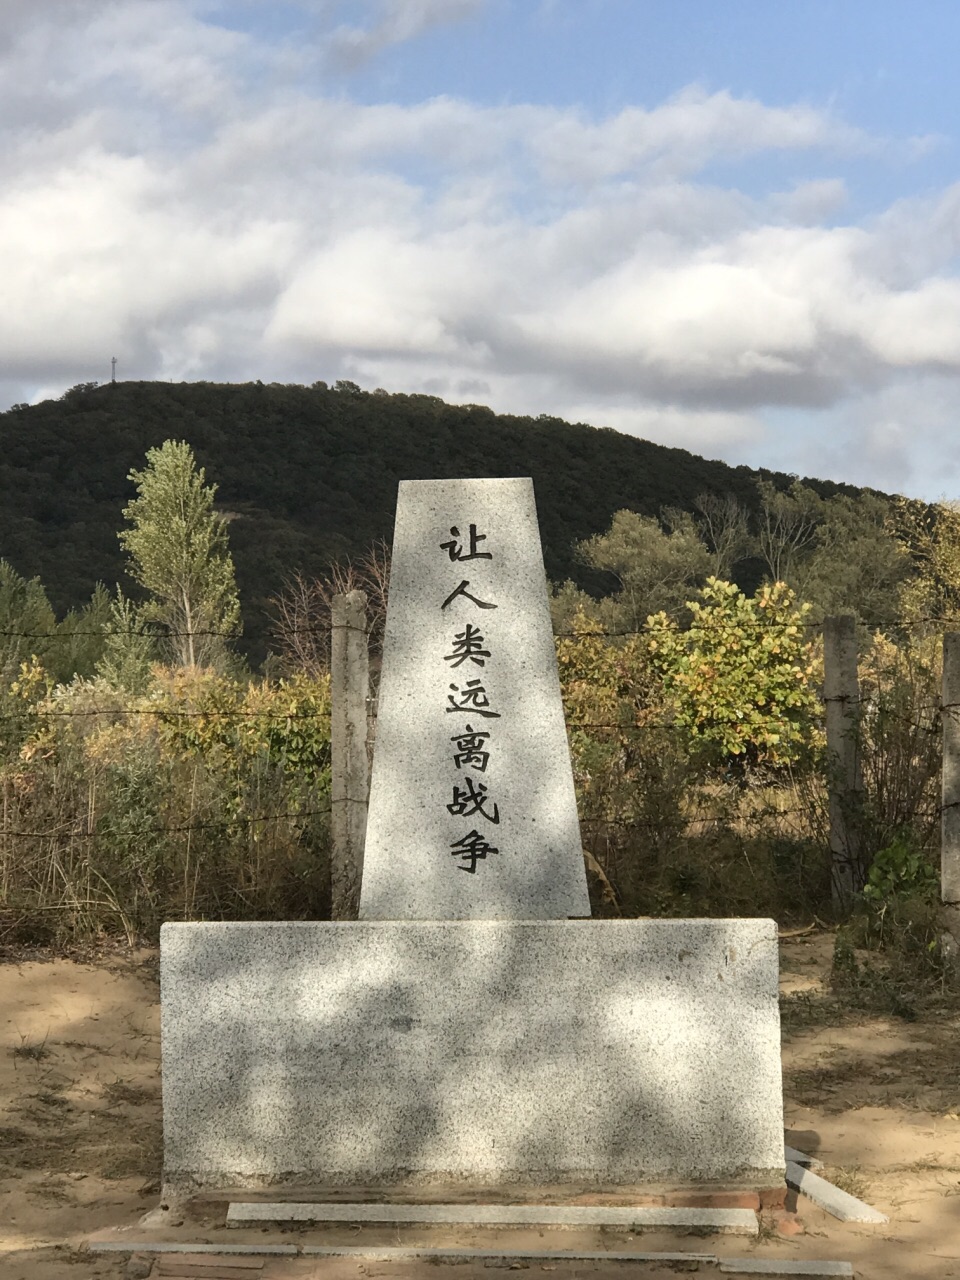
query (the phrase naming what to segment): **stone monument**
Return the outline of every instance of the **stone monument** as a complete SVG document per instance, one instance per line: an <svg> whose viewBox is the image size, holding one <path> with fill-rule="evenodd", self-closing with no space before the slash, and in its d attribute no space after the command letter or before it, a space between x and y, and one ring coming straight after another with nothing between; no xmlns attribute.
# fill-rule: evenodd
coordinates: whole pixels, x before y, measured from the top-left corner
<svg viewBox="0 0 960 1280"><path fill-rule="evenodd" d="M400 482L360 903L360 919L551 919L590 916L590 910L532 485L529 479Z"/></svg>
<svg viewBox="0 0 960 1280"><path fill-rule="evenodd" d="M405 481L400 492L359 921L164 924L161 941L165 1191L296 1184L403 1186L455 1181L470 1185L649 1187L783 1186L784 1169L777 991L777 927L772 920L589 920L589 910L530 480Z"/></svg>

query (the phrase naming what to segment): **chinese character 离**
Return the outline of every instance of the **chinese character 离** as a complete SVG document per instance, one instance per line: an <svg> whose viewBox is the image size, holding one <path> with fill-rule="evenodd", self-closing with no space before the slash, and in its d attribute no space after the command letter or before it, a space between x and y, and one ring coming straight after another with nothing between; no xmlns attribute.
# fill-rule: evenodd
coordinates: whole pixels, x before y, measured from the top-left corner
<svg viewBox="0 0 960 1280"><path fill-rule="evenodd" d="M488 731L475 731L471 725L467 724L463 734L454 736L451 740L456 744L457 750L453 758L458 771L466 766L474 769L479 772L485 772L489 758L489 751L484 749L486 741L491 737Z"/></svg>

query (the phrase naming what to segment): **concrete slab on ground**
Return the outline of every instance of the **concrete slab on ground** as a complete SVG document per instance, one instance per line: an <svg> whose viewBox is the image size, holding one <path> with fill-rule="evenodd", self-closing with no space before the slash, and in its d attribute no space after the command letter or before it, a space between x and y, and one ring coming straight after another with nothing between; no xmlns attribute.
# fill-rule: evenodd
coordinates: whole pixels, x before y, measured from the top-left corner
<svg viewBox="0 0 960 1280"><path fill-rule="evenodd" d="M290 1244L211 1244L191 1242L151 1241L104 1241L92 1240L87 1243L87 1251L92 1253L201 1254L258 1256L296 1256L299 1252L298 1246Z"/></svg>
<svg viewBox="0 0 960 1280"><path fill-rule="evenodd" d="M885 1223L889 1221L887 1215L837 1187L821 1177L788 1160L786 1166L786 1180L788 1186L806 1196L839 1220L847 1222L874 1223Z"/></svg>
<svg viewBox="0 0 960 1280"><path fill-rule="evenodd" d="M784 1145L785 1159L806 1168L817 1169L823 1168L822 1162L814 1156L808 1155L788 1145Z"/></svg>
<svg viewBox="0 0 960 1280"><path fill-rule="evenodd" d="M263 1202L246 1203L230 1202L226 1220L227 1227L239 1227L267 1223L365 1223L489 1225L617 1226L638 1230L651 1229L708 1230L726 1234L757 1235L759 1230L758 1218L752 1210L695 1208L472 1204L371 1204Z"/></svg>
<svg viewBox="0 0 960 1280"><path fill-rule="evenodd" d="M846 1261L808 1260L746 1259L722 1258L718 1261L720 1273L739 1275L830 1277L854 1277L853 1265Z"/></svg>
<svg viewBox="0 0 960 1280"><path fill-rule="evenodd" d="M152 1274L159 1280L261 1280L264 1268L264 1258L240 1258L236 1256L208 1255L198 1255L194 1253L181 1255L168 1254L160 1256Z"/></svg>
<svg viewBox="0 0 960 1280"><path fill-rule="evenodd" d="M301 1245L228 1246L190 1243L142 1242L90 1244L93 1252L127 1252L195 1262L207 1259L215 1266L221 1254L224 1267L236 1266L239 1260L233 1250L241 1249L250 1262L256 1254L269 1257L346 1258L364 1262L390 1263L416 1261L500 1264L508 1266L521 1262L590 1262L679 1264L686 1269L702 1266L717 1267L722 1274L746 1275L832 1277L852 1277L854 1272L850 1262L827 1260L795 1260L723 1257L710 1253L678 1251L604 1250L524 1250L386 1246L382 1247Z"/></svg>

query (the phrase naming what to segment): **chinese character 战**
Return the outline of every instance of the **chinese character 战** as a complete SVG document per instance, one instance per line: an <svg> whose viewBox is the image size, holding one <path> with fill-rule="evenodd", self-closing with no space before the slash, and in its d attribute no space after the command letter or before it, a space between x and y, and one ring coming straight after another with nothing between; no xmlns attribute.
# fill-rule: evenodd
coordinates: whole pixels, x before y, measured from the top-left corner
<svg viewBox="0 0 960 1280"><path fill-rule="evenodd" d="M496 803L492 803L492 811L488 812L485 806L488 802L487 787L484 783L475 783L472 777L466 776L463 785L455 784L453 788L453 801L446 806L451 815L466 817L478 813L493 824L499 824L499 808Z"/></svg>

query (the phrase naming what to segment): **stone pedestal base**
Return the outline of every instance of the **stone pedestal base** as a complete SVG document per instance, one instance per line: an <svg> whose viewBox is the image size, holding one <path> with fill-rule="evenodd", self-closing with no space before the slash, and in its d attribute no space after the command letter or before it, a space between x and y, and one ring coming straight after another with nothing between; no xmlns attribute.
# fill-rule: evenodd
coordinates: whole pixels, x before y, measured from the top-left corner
<svg viewBox="0 0 960 1280"><path fill-rule="evenodd" d="M278 1184L402 1185L439 1183L622 1186L655 1185L782 1186L784 1174L776 924L769 920L685 920L166 924L161 937L164 1175L167 1192Z"/></svg>

